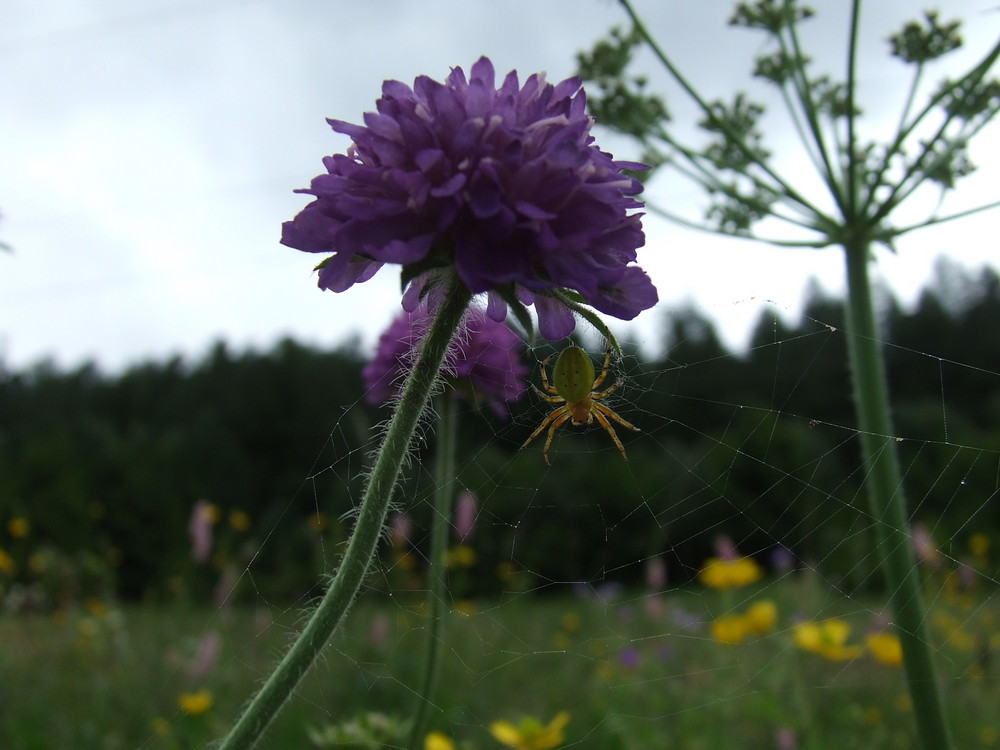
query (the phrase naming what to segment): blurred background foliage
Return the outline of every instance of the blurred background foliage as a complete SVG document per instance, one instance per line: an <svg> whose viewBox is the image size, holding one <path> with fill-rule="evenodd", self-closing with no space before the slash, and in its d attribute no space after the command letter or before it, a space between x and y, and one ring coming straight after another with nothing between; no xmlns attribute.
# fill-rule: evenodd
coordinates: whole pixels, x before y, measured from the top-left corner
<svg viewBox="0 0 1000 750"><path fill-rule="evenodd" d="M9 600L18 591L22 607L58 607L66 600L113 596L128 600L211 596L213 586L236 587L236 596L295 601L314 595L320 574L336 561L370 451L389 410L366 405L361 372L365 360L355 341L326 352L285 339L266 352L234 352L221 342L199 361L150 362L110 376L90 364L66 372L44 362L24 372L0 372L0 583ZM662 555L675 585L692 579L721 533L767 565L769 555L787 549L844 588L874 587L871 528L858 490L865 475L854 431L840 302L812 289L802 321L793 326L775 315L761 318L746 352L728 352L707 320L693 310L675 310L665 320L658 358L629 345L616 369L627 378L615 407L643 433L621 435L630 459L626 464L598 427L580 438L556 437L551 469L543 463L539 447L518 452L518 446L547 411L533 396L513 405L511 421L501 421L486 409L462 414L458 482L479 497L478 526L467 543L476 551L452 577L455 596L479 596L555 582L637 583L650 556ZM1000 464L1000 279L994 271L968 272L946 263L912 310L904 310L888 295L883 296L883 333L906 478L914 498L913 518L930 528L944 551L964 549L969 533L997 534L996 497ZM431 438L419 450L397 499L417 529L401 547L389 548L372 587L420 587L433 486L424 466L434 450ZM213 557L201 565L192 558L189 524L194 503L207 500L215 511ZM547 353L530 354L532 365Z"/></svg>

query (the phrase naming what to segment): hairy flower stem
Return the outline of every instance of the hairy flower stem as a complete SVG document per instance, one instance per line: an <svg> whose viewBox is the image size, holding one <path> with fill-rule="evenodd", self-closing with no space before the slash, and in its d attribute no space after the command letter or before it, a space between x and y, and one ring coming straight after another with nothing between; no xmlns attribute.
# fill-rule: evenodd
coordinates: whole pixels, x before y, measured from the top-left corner
<svg viewBox="0 0 1000 750"><path fill-rule="evenodd" d="M254 746L320 654L352 603L367 573L383 528L393 492L418 422L427 405L453 335L461 323L471 296L464 284L453 275L403 390L374 463L362 500L356 524L336 576L299 636L219 747L223 750L247 750Z"/></svg>
<svg viewBox="0 0 1000 750"><path fill-rule="evenodd" d="M457 415L453 397L446 393L438 401L438 427L436 435L435 480L436 489L432 522L430 560L428 572L428 613L429 621L422 679L418 693L418 702L409 739L410 750L422 750L429 710L432 703L440 665L440 645L443 640L443 620L445 613L446 579L446 557L455 486L455 450L457 438Z"/></svg>
<svg viewBox="0 0 1000 750"><path fill-rule="evenodd" d="M890 413L885 371L878 339L868 270L870 247L866 239L845 243L848 283L846 317L848 328L848 348L863 455L867 469L869 501L884 578L889 592L895 627L901 642L920 745L927 750L947 750L953 746L933 662L917 566L909 532L909 521Z"/></svg>

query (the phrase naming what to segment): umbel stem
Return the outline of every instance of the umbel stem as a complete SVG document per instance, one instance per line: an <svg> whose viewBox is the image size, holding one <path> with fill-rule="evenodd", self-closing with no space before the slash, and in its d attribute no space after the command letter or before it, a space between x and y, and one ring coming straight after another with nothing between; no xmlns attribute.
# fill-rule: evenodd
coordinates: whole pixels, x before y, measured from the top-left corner
<svg viewBox="0 0 1000 750"><path fill-rule="evenodd" d="M868 241L845 243L848 283L846 317L848 328L848 349L863 456L867 470L868 494L877 547L885 582L889 592L895 628L901 643L920 745L927 750L946 750L952 747L946 715L935 673L917 567L909 530L909 520L890 415L885 371L878 339L868 272L870 246Z"/></svg>
<svg viewBox="0 0 1000 750"><path fill-rule="evenodd" d="M432 704L440 666L440 647L444 637L443 622L446 612L447 579L446 556L448 545L448 535L455 491L455 458L457 438L457 411L452 393L445 393L438 401L438 429L436 435L435 482L436 486L432 521L431 546L428 574L428 628L422 678L417 696L418 701L409 740L409 750L422 750L430 708Z"/></svg>
<svg viewBox="0 0 1000 750"><path fill-rule="evenodd" d="M453 274L429 330L421 345L418 357L404 384L399 403L390 421L384 441L377 454L361 504L356 524L339 568L330 586L299 636L220 745L220 750L247 750L253 747L311 667L352 604L367 573L383 528L395 486L417 425L430 398L451 341L463 318L471 296L465 285Z"/></svg>

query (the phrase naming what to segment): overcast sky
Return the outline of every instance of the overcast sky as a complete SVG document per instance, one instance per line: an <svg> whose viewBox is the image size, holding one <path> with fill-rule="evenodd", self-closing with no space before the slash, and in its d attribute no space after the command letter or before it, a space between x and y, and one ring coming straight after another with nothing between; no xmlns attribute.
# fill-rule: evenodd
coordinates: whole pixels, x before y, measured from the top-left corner
<svg viewBox="0 0 1000 750"><path fill-rule="evenodd" d="M522 76L544 69L553 83L573 73L576 54L625 18L613 0L555 0L472 2L449 0L346 2L338 0L76 0L3 0L0 16L0 239L14 251L0 254L0 363L17 370L48 356L67 367L93 358L105 371L178 353L196 359L218 338L238 347L266 347L285 334L313 344L334 345L357 333L368 346L398 310L398 274L387 268L375 279L340 295L318 290L311 270L317 258L278 245L281 223L305 206L307 196L293 194L322 169L321 157L346 150L347 140L328 129L325 116L356 122L372 107L386 77L411 82L420 73L442 80L454 64L467 68L483 53L492 58L500 75L515 67ZM776 250L739 241L720 241L649 218L640 261L660 290L661 304L634 323L612 327L655 348L665 315L689 301L720 324L728 342L740 344L766 301L794 316L810 275L832 292L842 289L841 257L834 251ZM638 0L636 5L677 62L711 98L747 85L749 60L764 51L762 37L724 25L734 4L712 0ZM997 212L981 218L939 228L900 243L900 256L881 255L880 269L904 299L912 299L942 252L972 267L996 256ZM924 7L920 2L882 0L866 3L860 80L868 127L887 133L903 96L905 70L886 56L886 36ZM821 17L803 29L817 64L841 72L846 1L818 0ZM950 0L946 16L966 18L967 56L955 56L954 66L979 58L1000 32L1000 15L989 0ZM691 186L665 178L650 186L650 199L696 213ZM963 185L956 206L996 200L997 173L985 168ZM789 133L770 131L780 167L794 175L802 155L781 149ZM977 164L997 163L999 138L991 131L973 152ZM669 100L680 127L697 118L673 95ZM598 131L602 144L624 159L637 156L623 151Z"/></svg>

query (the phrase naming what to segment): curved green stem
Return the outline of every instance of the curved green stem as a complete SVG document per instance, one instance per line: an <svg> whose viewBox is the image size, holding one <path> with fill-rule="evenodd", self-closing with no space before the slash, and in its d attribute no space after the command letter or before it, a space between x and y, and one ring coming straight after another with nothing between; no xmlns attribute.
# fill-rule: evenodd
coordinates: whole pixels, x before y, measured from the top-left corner
<svg viewBox="0 0 1000 750"><path fill-rule="evenodd" d="M867 239L856 239L845 245L848 285L846 308L848 328L848 350L864 461L867 469L867 490L883 575L889 592L895 628L901 642L920 746L928 750L948 750L952 747L949 728L935 671L917 565L909 532L909 522L889 408L887 381L877 331L868 270L870 246Z"/></svg>
<svg viewBox="0 0 1000 750"><path fill-rule="evenodd" d="M702 111L709 120L717 124L729 139L755 164L769 177L774 180L778 192L782 193L789 199L800 204L811 213L820 215L819 209L806 199L752 151L741 136L737 133L725 122L720 120L712 108L676 67L650 33L632 6L630 0L619 0L637 32L641 35L650 50L668 72L675 82L681 86Z"/></svg>
<svg viewBox="0 0 1000 750"><path fill-rule="evenodd" d="M1000 207L1000 201L993 201L993 202L968 209L942 217L933 217L917 223L899 228L894 230L892 236L896 237L912 231L916 229L952 221L982 212Z"/></svg>
<svg viewBox="0 0 1000 750"><path fill-rule="evenodd" d="M752 234L736 234L710 226L668 211L648 201L644 204L646 212L660 216L667 220L689 229L728 238L760 242L779 247L822 249L834 244L834 240L824 237L815 241L803 240L783 240L771 237L763 237Z"/></svg>
<svg viewBox="0 0 1000 750"><path fill-rule="evenodd" d="M896 180L889 195L881 200L878 207L874 207L874 192L870 193L864 213L871 213L873 226L880 222L887 216L911 193L926 179L920 171L928 154L944 135L948 127L957 117L956 112L950 112L930 138L922 141L922 149L916 160L905 168L903 176ZM903 152L903 143L913 133L928 114L934 110L959 86L970 89L979 84L1000 57L1000 42L997 42L980 63L971 70L958 83L942 87L932 96L924 107L903 130L898 133L886 154L883 165L877 175L877 180L874 184L880 183L892 157ZM982 121L981 128L995 116L995 112Z"/></svg>
<svg viewBox="0 0 1000 750"><path fill-rule="evenodd" d="M796 92L800 106L809 126L813 142L821 164L817 164L817 171L826 184L828 190L842 212L844 211L844 190L838 182L838 174L831 157L820 121L818 107L813 95L813 87L807 75L805 62L806 58L801 47L793 12L791 21L788 25L788 34L791 45L790 50L780 33L776 35L782 50L793 65L792 85ZM804 133L800 133L800 140L808 153L812 154L808 140ZM787 109L795 120L795 108L789 105Z"/></svg>
<svg viewBox="0 0 1000 750"><path fill-rule="evenodd" d="M223 750L246 750L254 746L320 654L352 603L369 569L385 520L395 486L417 425L430 397L452 338L463 318L470 298L469 292L461 281L453 277L422 345L417 360L405 383L399 403L391 419L382 445L375 460L361 504L356 524L340 566L329 588L299 636L219 747Z"/></svg>
<svg viewBox="0 0 1000 750"><path fill-rule="evenodd" d="M443 624L447 586L446 563L449 530L454 496L455 476L455 450L457 439L457 412L452 394L445 394L439 401L438 429L436 434L435 481L436 488L431 533L431 547L428 574L428 614L429 620L423 672L409 743L410 750L421 750L438 677L440 662L440 646L443 641Z"/></svg>
<svg viewBox="0 0 1000 750"><path fill-rule="evenodd" d="M848 223L857 219L861 185L860 180L864 172L858 168L864 166L858 163L858 146L856 130L856 122L858 118L854 115L856 96L857 47L859 36L860 12L860 0L853 0L851 8L851 18L847 60L848 64L846 89L847 101L847 140L846 145L847 171L845 189L845 218Z"/></svg>

